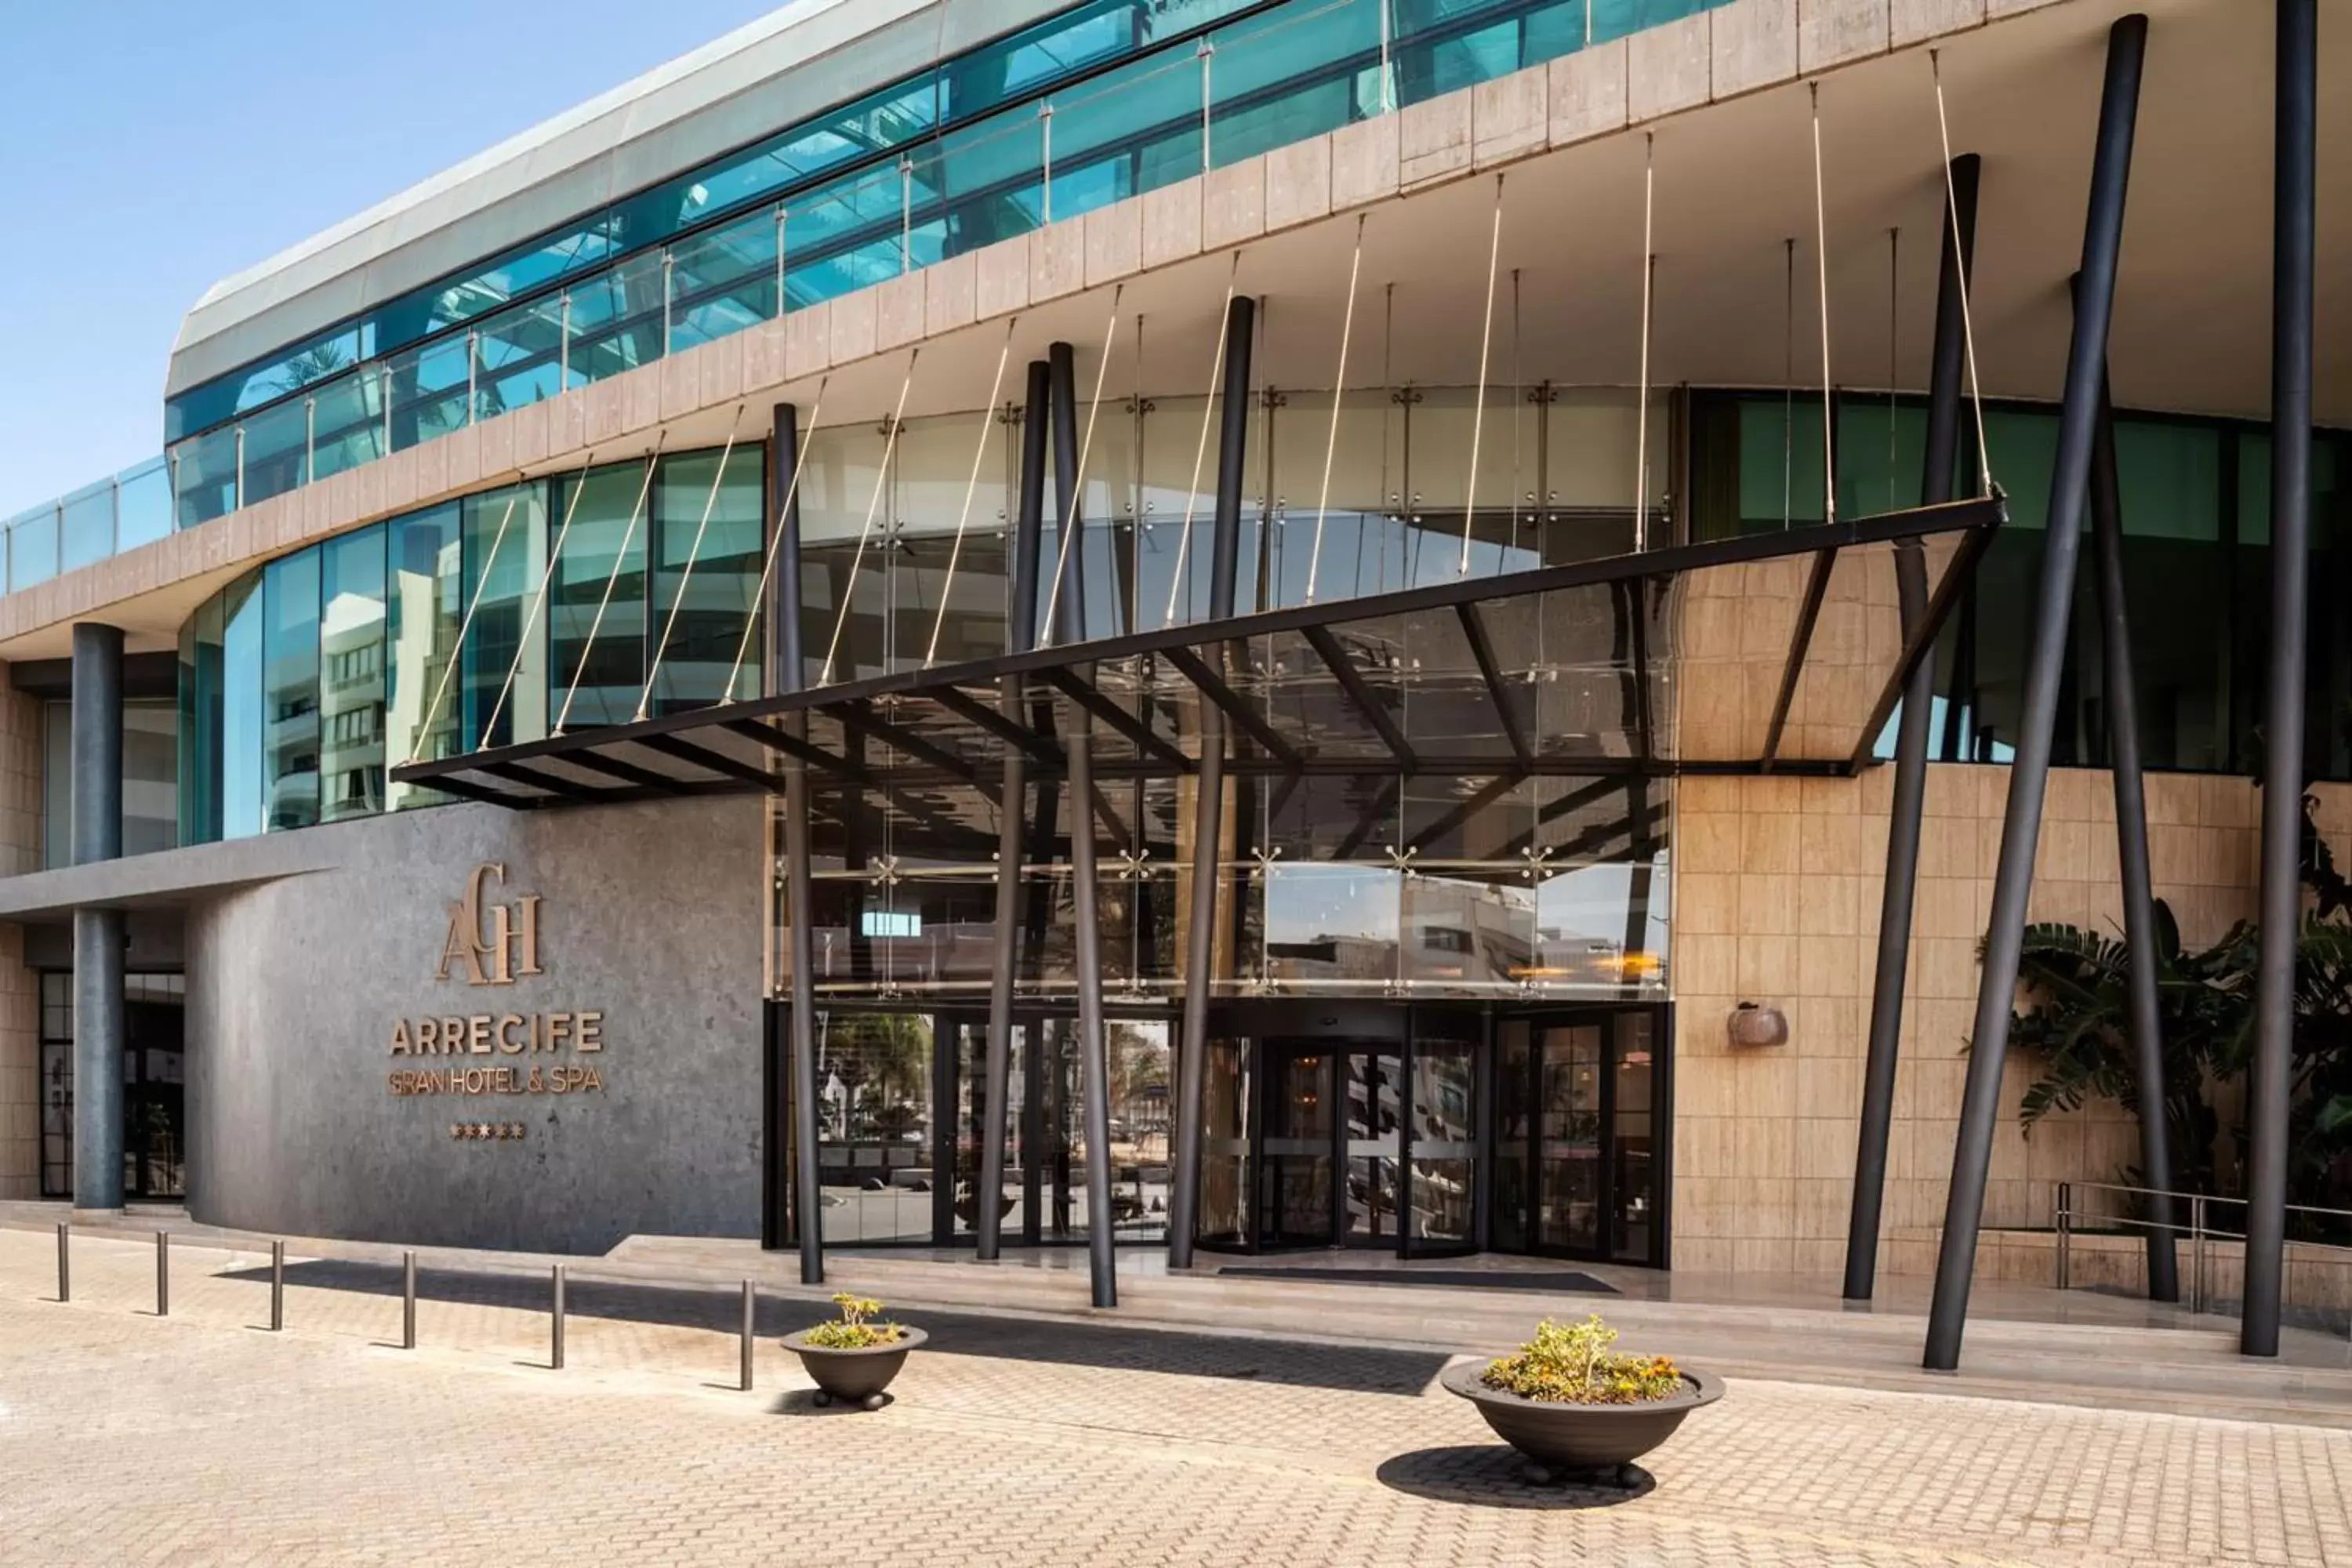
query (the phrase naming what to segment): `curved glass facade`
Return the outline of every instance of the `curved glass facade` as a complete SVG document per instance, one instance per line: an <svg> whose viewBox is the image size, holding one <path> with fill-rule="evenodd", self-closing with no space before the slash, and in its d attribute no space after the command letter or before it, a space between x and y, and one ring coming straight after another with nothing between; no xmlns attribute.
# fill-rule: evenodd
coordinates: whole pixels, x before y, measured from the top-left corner
<svg viewBox="0 0 2352 1568"><path fill-rule="evenodd" d="M1095 0L782 132L170 400L165 456L5 521L12 590L517 408L916 268L1297 142L1709 8L1724 0Z"/></svg>
<svg viewBox="0 0 2352 1568"><path fill-rule="evenodd" d="M180 841L194 844L301 826L443 799L437 792L387 783L391 764L541 736L560 719L577 728L755 693L760 680L756 587L764 553L762 449L740 445L730 453L689 452L550 478L448 501L333 538L243 574L199 607L180 632Z"/></svg>

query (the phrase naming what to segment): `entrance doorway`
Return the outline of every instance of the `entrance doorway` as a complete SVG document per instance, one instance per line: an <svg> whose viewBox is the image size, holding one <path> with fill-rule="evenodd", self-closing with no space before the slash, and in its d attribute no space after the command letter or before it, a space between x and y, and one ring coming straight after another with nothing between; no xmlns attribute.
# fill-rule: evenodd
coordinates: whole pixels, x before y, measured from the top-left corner
<svg viewBox="0 0 2352 1568"><path fill-rule="evenodd" d="M1497 1025L1494 1131L1494 1243L1498 1248L1561 1257L1663 1265L1660 1061L1661 1016L1655 1009L1612 1009L1547 1013L1505 1019Z"/></svg>

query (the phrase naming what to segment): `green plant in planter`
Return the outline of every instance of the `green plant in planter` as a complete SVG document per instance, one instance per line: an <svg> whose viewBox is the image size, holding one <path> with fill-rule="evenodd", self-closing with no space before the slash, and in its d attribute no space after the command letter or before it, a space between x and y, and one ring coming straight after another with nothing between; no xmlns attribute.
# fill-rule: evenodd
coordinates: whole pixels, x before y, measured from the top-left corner
<svg viewBox="0 0 2352 1568"><path fill-rule="evenodd" d="M840 1311L840 1317L811 1327L803 1337L807 1344L824 1350L863 1350L897 1342L904 1334L899 1325L887 1321L875 1321L885 1309L881 1300L841 1291L831 1298Z"/></svg>
<svg viewBox="0 0 2352 1568"><path fill-rule="evenodd" d="M1611 1352L1618 1336L1596 1313L1579 1325L1544 1319L1533 1337L1514 1354L1493 1361L1480 1379L1487 1386L1536 1401L1596 1405L1633 1405L1667 1399L1684 1391L1685 1378L1671 1359L1664 1356L1630 1356Z"/></svg>

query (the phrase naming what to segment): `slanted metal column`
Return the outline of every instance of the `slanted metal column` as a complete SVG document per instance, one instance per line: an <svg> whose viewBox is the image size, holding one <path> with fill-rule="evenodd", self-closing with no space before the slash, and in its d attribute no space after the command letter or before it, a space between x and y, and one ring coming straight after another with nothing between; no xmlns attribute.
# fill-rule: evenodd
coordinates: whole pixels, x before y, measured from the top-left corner
<svg viewBox="0 0 2352 1568"><path fill-rule="evenodd" d="M1890 825L1843 1294L1849 1301L1872 1300L1895 1092L1923 813L1934 669L1933 657L1922 658L1906 686L1898 728ZM1925 505L1952 500L1966 358L1962 290L1971 275L1980 159L1973 153L1953 159L1949 174L1953 195L1944 226L1921 499ZM1900 613L1906 634L1927 612L1928 592L1923 552L1916 540L1898 544L1895 563Z"/></svg>
<svg viewBox="0 0 2352 1568"><path fill-rule="evenodd" d="M1117 1300L1109 1152L1108 1046L1102 999L1102 963L1097 879L1094 791L1091 771L1091 716L1083 706L1063 703L1078 994L1078 1052L1083 1076L1082 1111L1087 1144L1086 1183L1092 1300L1097 1308L1115 1307ZM1049 345L1056 497L1059 521L1056 642L1066 646L1084 640L1083 563L1073 350L1067 342ZM1091 669L1079 666L1078 679L1091 679Z"/></svg>
<svg viewBox="0 0 2352 1568"><path fill-rule="evenodd" d="M1003 755L979 1190L976 1195L977 1257L991 1262L1000 1258L1005 1140L1008 1129L1012 1009L1018 951L1025 819L1026 759L1019 745L1007 744ZM1024 419L1020 489L1010 543L1006 644L1008 653L1034 648L1039 555L1052 366L1041 360L1028 366ZM1008 721L1025 724L1024 679L1013 673L1002 679L999 710Z"/></svg>
<svg viewBox="0 0 2352 1568"><path fill-rule="evenodd" d="M802 1283L823 1283L822 1199L819 1177L811 847L811 801L806 763L795 754L783 759L786 790L784 829L789 910L788 938L791 967L788 1050L794 1170L794 1206ZM782 504L797 456L796 410L790 405L775 406L769 466L770 510L782 539L777 549L776 595L771 608L780 693L803 689L806 671L801 614L803 595L800 508L796 496L789 506ZM789 718L790 732L804 741L808 732L804 714Z"/></svg>
<svg viewBox="0 0 2352 1568"><path fill-rule="evenodd" d="M125 918L122 910L78 908L74 916L74 1096L75 1209L119 1211L123 1205L124 1132L122 1066L126 1022L124 993ZM73 860L78 865L120 858L122 798L122 631L110 626L83 623L71 629L71 805Z"/></svg>
<svg viewBox="0 0 2352 1568"><path fill-rule="evenodd" d="M2265 752L2255 1053L2247 1089L2252 1147L2248 1171L2242 1352L2272 1357L2278 1352L2292 1075L2294 962L2300 921L2301 787L2303 783L2312 401L2315 84L2315 0L2278 0L2276 26L2273 359L2271 659L2264 712Z"/></svg>
<svg viewBox="0 0 2352 1568"><path fill-rule="evenodd" d="M2157 934L2132 652L2123 568L2118 476L2108 384L2103 366L2095 433L2089 498L2093 531L2095 576L2101 622L2125 927L2129 953L2126 1029L2136 1062L2143 1185L2161 1195L2170 1191L2171 1172L2166 1116L2165 1069L2158 1007ZM2171 1230L2175 1208L2168 1195L2151 1196L2147 1241L2148 1299L2171 1303L2179 1300L2177 1253Z"/></svg>
<svg viewBox="0 0 2352 1568"><path fill-rule="evenodd" d="M1206 1046L1222 848L1224 746L1223 710L1204 697L1199 704L1200 763L1196 779L1192 897L1186 940L1186 988L1178 1064L1178 1096L1175 1110L1175 1183L1170 1211L1169 1259L1171 1268L1189 1268L1192 1262L1200 1192ZM1213 517L1208 618L1213 623L1232 617L1235 602L1241 501L1245 465L1255 306L1253 299L1236 295L1228 308L1216 492Z"/></svg>
<svg viewBox="0 0 2352 1568"><path fill-rule="evenodd" d="M2072 334L2041 578L1969 1057L1923 1362L1931 1370L1957 1369L1990 1160L2043 799L2086 494L2099 388L2105 364L2147 31L2145 15L2120 17L2111 27L2085 226L2080 300Z"/></svg>

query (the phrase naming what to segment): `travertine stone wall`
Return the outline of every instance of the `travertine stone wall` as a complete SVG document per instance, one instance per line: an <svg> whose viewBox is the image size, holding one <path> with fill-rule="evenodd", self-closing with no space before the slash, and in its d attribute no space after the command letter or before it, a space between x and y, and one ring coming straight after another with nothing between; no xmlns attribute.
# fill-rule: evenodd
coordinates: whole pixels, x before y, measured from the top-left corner
<svg viewBox="0 0 2352 1568"><path fill-rule="evenodd" d="M1851 1191L1893 774L1884 766L1853 780L1688 778L1678 787L1674 955L1676 997L1675 1258L1677 1268L1832 1271L1841 1267ZM1936 764L1930 769L1883 1227L1882 1267L1893 1272L1927 1272L1945 1200L1978 982L1977 945L1986 923L2009 776L2007 767ZM2254 911L2261 792L2246 778L2154 773L2147 779L2154 882L2192 943L2210 942ZM2113 1179L2137 1158L2137 1126L2125 1108L2102 1103L2043 1121L2028 1140L2015 1113L2030 1071L2015 1061L2008 1068L1985 1216L1987 1226L2047 1225L2057 1181ZM2121 930L2111 774L2071 768L2051 773L2030 917ZM1736 1050L1727 1044L1725 1016L1740 999L1771 1002L1788 1013L1792 1037L1783 1047ZM2352 789L2323 785L2319 820L2340 847L2352 822Z"/></svg>
<svg viewBox="0 0 2352 1568"><path fill-rule="evenodd" d="M38 1196L39 1114L37 980L24 963L24 931L20 924L0 922L0 1200ZM40 868L43 704L9 684L7 666L0 662L0 876Z"/></svg>

